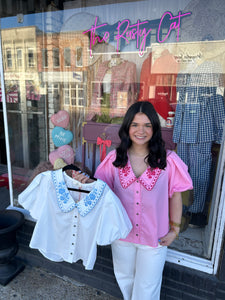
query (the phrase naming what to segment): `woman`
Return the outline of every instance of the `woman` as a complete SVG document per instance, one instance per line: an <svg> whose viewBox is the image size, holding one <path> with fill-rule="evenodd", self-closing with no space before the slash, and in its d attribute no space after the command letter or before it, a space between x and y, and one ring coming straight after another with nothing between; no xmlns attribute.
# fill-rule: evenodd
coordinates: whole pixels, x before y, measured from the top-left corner
<svg viewBox="0 0 225 300"><path fill-rule="evenodd" d="M174 152L165 150L158 116L152 104L144 101L133 104L128 110L125 116L119 132L121 142L117 149L110 152L96 170L95 177L104 180L120 199L127 212L129 217L132 222L133 228L126 239L115 241L112 245L113 262L115 275L125 300L155 300L160 298L162 275L166 257L167 248L179 234L182 211L182 205L181 192L193 188L191 179L188 173L187 167L179 157Z"/></svg>

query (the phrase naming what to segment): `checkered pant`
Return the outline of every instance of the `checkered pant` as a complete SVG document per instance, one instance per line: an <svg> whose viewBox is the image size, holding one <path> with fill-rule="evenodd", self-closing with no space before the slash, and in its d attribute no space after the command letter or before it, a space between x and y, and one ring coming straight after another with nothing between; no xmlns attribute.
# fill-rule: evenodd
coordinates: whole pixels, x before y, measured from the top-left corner
<svg viewBox="0 0 225 300"><path fill-rule="evenodd" d="M212 159L211 152L212 142L204 143L194 143L196 144L178 143L177 146L177 153L183 161L187 164L191 178L192 178L194 190L194 196L193 203L189 208L188 206L188 211L194 213L199 213L203 212L204 206L206 201L207 193L209 186L211 171Z"/></svg>

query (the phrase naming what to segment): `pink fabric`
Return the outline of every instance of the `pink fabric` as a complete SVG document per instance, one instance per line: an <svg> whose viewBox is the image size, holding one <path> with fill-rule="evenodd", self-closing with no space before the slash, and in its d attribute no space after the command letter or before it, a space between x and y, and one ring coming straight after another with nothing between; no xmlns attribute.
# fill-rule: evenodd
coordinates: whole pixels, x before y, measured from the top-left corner
<svg viewBox="0 0 225 300"><path fill-rule="evenodd" d="M118 92L130 92L128 99L128 105L132 104L136 100L137 86L136 70L136 66L133 62L125 61L120 64L112 68L111 86L110 97L110 108L117 108L117 104ZM96 106L100 106L100 99L102 96L102 86L104 77L109 68L109 61L104 61L99 67L95 80L94 92L93 92L91 105L94 109Z"/></svg>
<svg viewBox="0 0 225 300"><path fill-rule="evenodd" d="M168 199L172 196L174 192L180 192L191 189L193 188L191 178L188 172L188 168L175 152L167 151L167 166L164 171L157 168L152 171L150 167L138 178L134 175L129 159L127 165L123 168L115 168L112 164L116 157L116 153L114 149L107 155L105 159L98 167L94 176L106 182L109 186L119 198L125 208L133 226L133 228L127 237L124 241L157 247L159 238L167 234L169 227Z"/></svg>

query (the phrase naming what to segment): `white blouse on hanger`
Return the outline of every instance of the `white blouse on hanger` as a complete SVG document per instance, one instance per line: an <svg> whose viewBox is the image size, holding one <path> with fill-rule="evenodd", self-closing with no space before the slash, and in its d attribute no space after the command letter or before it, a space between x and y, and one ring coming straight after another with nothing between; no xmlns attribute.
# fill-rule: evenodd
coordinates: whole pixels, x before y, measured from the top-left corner
<svg viewBox="0 0 225 300"><path fill-rule="evenodd" d="M38 250L47 258L55 262L65 261L71 263L75 262L81 259L85 268L89 270L93 269L97 253L97 245L109 245L115 240L126 237L132 228L132 226L126 212L119 199L112 191L104 181L98 180L92 183L82 184L76 180L70 177L61 169L54 171L46 171L36 176L28 187L19 195L18 200L21 205L30 212L31 216L37 221L34 230L30 243L30 247ZM75 191L69 191L68 187L91 191L87 194Z"/></svg>

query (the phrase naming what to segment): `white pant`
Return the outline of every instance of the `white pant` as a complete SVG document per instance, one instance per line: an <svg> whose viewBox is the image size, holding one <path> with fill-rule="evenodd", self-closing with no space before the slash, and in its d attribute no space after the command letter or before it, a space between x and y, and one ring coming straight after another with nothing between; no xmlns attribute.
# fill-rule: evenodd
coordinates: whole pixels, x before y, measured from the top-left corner
<svg viewBox="0 0 225 300"><path fill-rule="evenodd" d="M135 244L118 240L112 243L112 252L114 269L114 273L124 298L124 300L156 300L160 299L160 294L162 279L162 275L167 253L167 247L161 246L155 248L144 245Z"/></svg>

